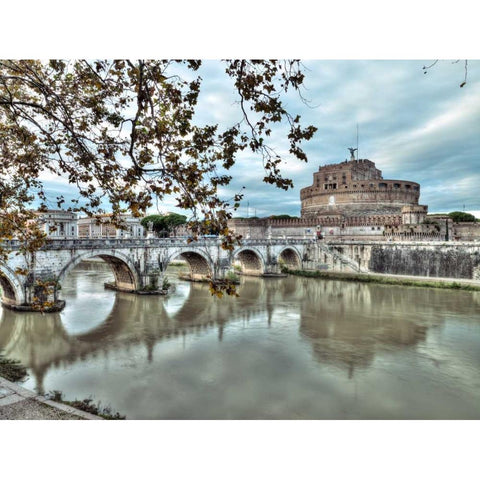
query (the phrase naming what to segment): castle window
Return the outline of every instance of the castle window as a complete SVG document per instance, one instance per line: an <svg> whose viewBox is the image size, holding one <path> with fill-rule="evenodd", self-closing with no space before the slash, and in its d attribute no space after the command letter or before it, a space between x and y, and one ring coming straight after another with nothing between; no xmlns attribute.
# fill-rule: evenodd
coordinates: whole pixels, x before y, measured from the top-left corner
<svg viewBox="0 0 480 480"><path fill-rule="evenodd" d="M379 188L387 188L387 184L385 183L379 183Z"/></svg>
<svg viewBox="0 0 480 480"><path fill-rule="evenodd" d="M408 189L412 188L411 187L411 185L407 184L405 184L405 188Z"/></svg>
<svg viewBox="0 0 480 480"><path fill-rule="evenodd" d="M419 187L417 186L415 186L413 187L414 191L418 191L419 189Z"/></svg>
<svg viewBox="0 0 480 480"><path fill-rule="evenodd" d="M363 183L361 186L362 188L366 186L364 185Z"/></svg>
<svg viewBox="0 0 480 480"><path fill-rule="evenodd" d="M374 184L372 183L369 184L370 187L374 187Z"/></svg>
<svg viewBox="0 0 480 480"><path fill-rule="evenodd" d="M354 184L353 187L356 188L357 186L358 185Z"/></svg>
<svg viewBox="0 0 480 480"><path fill-rule="evenodd" d="M393 185L395 189L397 189L401 187L402 186L398 183L394 183L394 185Z"/></svg>
<svg viewBox="0 0 480 480"><path fill-rule="evenodd" d="M328 189L328 185L326 184L324 184L324 189L327 190Z"/></svg>

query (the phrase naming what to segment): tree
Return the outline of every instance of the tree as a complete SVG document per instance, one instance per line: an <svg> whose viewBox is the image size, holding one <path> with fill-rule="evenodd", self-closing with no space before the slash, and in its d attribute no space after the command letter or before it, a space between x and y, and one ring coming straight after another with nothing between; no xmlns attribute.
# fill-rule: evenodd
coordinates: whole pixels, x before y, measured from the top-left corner
<svg viewBox="0 0 480 480"><path fill-rule="evenodd" d="M140 223L144 228L148 228L148 224L152 221L152 227L154 232L156 232L160 236L165 236L172 232L175 234L178 226L183 225L187 223L187 218L186 216L174 213L170 213L167 215L150 215L142 219Z"/></svg>
<svg viewBox="0 0 480 480"><path fill-rule="evenodd" d="M281 214L279 215L273 215L268 218L273 219L285 219L298 218L298 217L287 215L289 214Z"/></svg>
<svg viewBox="0 0 480 480"><path fill-rule="evenodd" d="M464 60L463 62L464 68L464 76L463 81L459 84L460 88L462 88L467 84L468 68L468 60ZM428 70L433 67L438 63L438 60L435 60L432 64L428 65L424 65L423 68L424 74L427 74ZM460 61L461 60L456 60L451 63L459 63Z"/></svg>
<svg viewBox="0 0 480 480"><path fill-rule="evenodd" d="M127 211L142 217L147 209L166 195L173 194L177 200L177 207L191 211L189 226L194 235L214 232L222 236L224 248L231 249L238 239L228 230L227 222L243 197L240 191L231 199L222 199L217 190L231 181L229 173L239 152L250 150L262 163L265 182L286 190L292 186L292 181L282 176L280 169L281 157L268 142L274 124L284 124L289 144L289 154L302 161L308 160L300 144L311 138L316 130L314 126L301 127L300 116L289 113L282 102L284 95L291 90L300 92L304 78L301 62L294 60L225 60L225 71L238 95L239 121L222 130L216 125L197 125L194 118L202 81L197 72L202 63L196 60L131 60L66 61L0 60L0 194L16 221L2 222L2 237L19 237L26 228L27 207L25 196L37 195L43 209L48 206L44 185L38 180L43 172L65 177L79 194L68 208L94 216L103 212L102 201L108 201L114 225L123 226L121 214ZM24 195L12 194L11 185L16 185ZM56 200L58 207L64 207L65 199L59 196ZM36 238L30 248L39 248Z"/></svg>
<svg viewBox="0 0 480 480"><path fill-rule="evenodd" d="M167 227L169 231L176 235L178 227L187 223L187 218L186 216L175 213L171 213L166 216L165 220Z"/></svg>
<svg viewBox="0 0 480 480"><path fill-rule="evenodd" d="M463 222L476 222L476 217L473 215L465 212L457 211L453 211L455 212L451 212L447 215L456 223Z"/></svg>
<svg viewBox="0 0 480 480"><path fill-rule="evenodd" d="M140 222L142 226L146 229L148 229L148 224L151 223L152 225L152 230L158 235L167 230L165 222L165 217L161 215L150 215L143 218Z"/></svg>

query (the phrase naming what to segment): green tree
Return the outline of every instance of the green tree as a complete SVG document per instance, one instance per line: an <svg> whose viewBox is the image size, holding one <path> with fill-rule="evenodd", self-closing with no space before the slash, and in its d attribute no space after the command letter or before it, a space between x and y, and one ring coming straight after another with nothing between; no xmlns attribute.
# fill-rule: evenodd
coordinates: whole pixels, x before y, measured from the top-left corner
<svg viewBox="0 0 480 480"><path fill-rule="evenodd" d="M285 219L298 218L298 217L287 215L289 214L282 214L278 215L273 215L268 218L275 219Z"/></svg>
<svg viewBox="0 0 480 480"><path fill-rule="evenodd" d="M176 235L178 227L187 223L187 218L185 215L181 215L176 213L170 213L165 217L165 221L169 232L173 232L174 235Z"/></svg>
<svg viewBox="0 0 480 480"><path fill-rule="evenodd" d="M304 80L302 65L298 60L225 60L225 72L238 96L239 121L222 130L215 124L197 124L194 120L202 80L198 73L202 61L192 60L78 60L72 61L0 60L0 198L7 203L12 221L2 221L3 238L18 237L27 225L27 206L24 196L11 191L12 184L28 196L36 195L46 209L47 203L45 188L39 178L43 172L66 177L78 194L67 207L93 216L104 212L101 202L108 202L114 224L123 226L121 214L127 211L139 217L166 195L174 194L179 208L192 211L189 226L194 235L214 232L222 236L224 248L231 249L238 239L228 230L227 222L243 197L239 192L231 200L219 196L219 188L228 185L231 179L229 173L239 152L250 150L253 155L252 168L257 160L264 172L263 181L286 190L293 185L291 180L282 176L280 166L283 159L268 142L273 125L285 127L285 135L289 143L289 154L301 161L308 160L301 146L302 141L311 139L316 130L314 126L301 127L299 116L286 110L282 99L291 90L300 91ZM59 196L57 204L64 207L65 199ZM30 248L38 248L37 237Z"/></svg>
<svg viewBox="0 0 480 480"><path fill-rule="evenodd" d="M159 215L150 215L143 218L140 222L142 226L146 229L148 229L148 225L151 221L153 231L158 235L160 235L168 230L165 221L165 216Z"/></svg>
<svg viewBox="0 0 480 480"><path fill-rule="evenodd" d="M149 222L152 222L152 228L154 232L158 234L158 236L164 237L172 232L176 235L177 227L183 225L187 223L187 218L186 216L174 213L170 213L167 215L150 215L142 219L140 223L144 228L148 228Z"/></svg>
<svg viewBox="0 0 480 480"><path fill-rule="evenodd" d="M457 211L453 211L455 212L451 212L447 215L456 223L461 222L476 222L476 217L473 215L465 212Z"/></svg>

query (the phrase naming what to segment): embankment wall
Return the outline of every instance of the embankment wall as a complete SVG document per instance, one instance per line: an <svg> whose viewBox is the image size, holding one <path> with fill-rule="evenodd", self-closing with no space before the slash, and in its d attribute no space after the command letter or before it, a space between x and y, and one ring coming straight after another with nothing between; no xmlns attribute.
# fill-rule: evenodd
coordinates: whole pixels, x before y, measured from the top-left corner
<svg viewBox="0 0 480 480"><path fill-rule="evenodd" d="M318 256L329 269L335 271L340 269L338 262L334 263L325 252L329 250L349 258L357 265L359 270L385 274L430 277L458 278L480 280L480 243L476 242L328 242L328 245L317 245Z"/></svg>

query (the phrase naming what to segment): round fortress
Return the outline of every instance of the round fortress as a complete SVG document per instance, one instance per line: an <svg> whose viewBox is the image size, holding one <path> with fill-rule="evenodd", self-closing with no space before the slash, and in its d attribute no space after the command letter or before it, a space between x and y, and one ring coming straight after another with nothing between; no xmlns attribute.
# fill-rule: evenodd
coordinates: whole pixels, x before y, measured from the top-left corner
<svg viewBox="0 0 480 480"><path fill-rule="evenodd" d="M314 175L313 185L302 189L300 193L302 218L313 218L326 215L341 215L345 217L358 217L384 215L402 215L402 207L418 205L420 193L420 185L415 182L403 180L387 180L382 178L382 172L375 167L375 163L367 159L352 159L341 163L322 166Z"/></svg>

